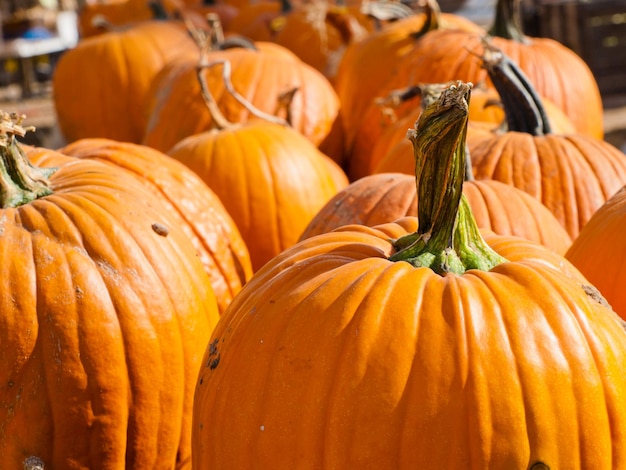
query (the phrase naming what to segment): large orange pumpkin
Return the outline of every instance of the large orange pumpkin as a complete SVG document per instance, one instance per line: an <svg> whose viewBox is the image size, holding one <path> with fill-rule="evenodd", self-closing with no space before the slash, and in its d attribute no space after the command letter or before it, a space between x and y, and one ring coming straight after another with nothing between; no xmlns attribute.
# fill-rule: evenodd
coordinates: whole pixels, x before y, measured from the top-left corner
<svg viewBox="0 0 626 470"><path fill-rule="evenodd" d="M626 187L623 187L595 212L573 242L565 257L580 270L600 291L612 307L626 321L626 294L624 287L626 280L625 262L624 257L626 242L624 227L626 223Z"/></svg>
<svg viewBox="0 0 626 470"><path fill-rule="evenodd" d="M624 362L626 358L626 335L616 314L606 307L581 274L562 257L533 243L496 235L482 239L462 198L463 162L453 157L467 118L466 89L462 86L444 94L442 102L420 120L424 126L441 117L446 124L415 135L417 152L425 156L420 169L419 216L372 228L356 225L307 239L282 253L254 275L221 318L206 351L194 401L194 464L196 468L268 468L278 465L285 468L391 468L395 469L474 468L520 469L539 468L622 468L626 463L626 415Z"/></svg>
<svg viewBox="0 0 626 470"><path fill-rule="evenodd" d="M92 138L79 140L64 147L58 151L70 156L107 162L127 171L142 182L166 207L192 241L209 276L221 313L252 275L252 265L247 247L235 223L219 198L200 178L197 174L181 163L165 154L146 146L107 139Z"/></svg>
<svg viewBox="0 0 626 470"><path fill-rule="evenodd" d="M2 468L21 469L38 462L40 468L189 468L191 457L191 409L194 386L202 355L219 314L210 281L192 245L168 211L143 185L112 165L69 157L54 151L41 149L30 163L14 137L24 133L18 121L3 115L0 124L2 178L0 256L1 281L0 286L0 338L2 360L0 398L0 458Z"/></svg>

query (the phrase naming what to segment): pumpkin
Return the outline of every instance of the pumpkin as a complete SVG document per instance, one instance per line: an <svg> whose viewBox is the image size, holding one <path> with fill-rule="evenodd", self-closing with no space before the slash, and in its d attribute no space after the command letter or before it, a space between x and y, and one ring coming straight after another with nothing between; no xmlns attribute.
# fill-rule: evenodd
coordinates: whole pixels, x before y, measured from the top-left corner
<svg viewBox="0 0 626 470"><path fill-rule="evenodd" d="M400 468L620 468L626 464L626 415L624 362L626 358L626 335L617 318L578 271L561 256L529 241L493 235L481 236L461 195L464 167L455 150L462 143L467 116L467 87L462 83L443 96L433 109L423 114L415 134L419 180L418 215L375 227L354 225L304 240L277 256L253 276L220 319L207 348L195 395L193 430L194 468Z"/></svg>
<svg viewBox="0 0 626 470"><path fill-rule="evenodd" d="M477 180L471 179L464 182L463 193L467 199L479 228L490 230L499 235L518 236L543 245L562 255L567 251L572 242L571 238L549 210L533 197L513 186L494 180ZM401 173L380 173L361 178L342 189L322 207L309 223L301 235L300 240L333 230L345 225L356 224L371 226L392 222L399 218L415 214L417 209L417 195L415 189L415 177Z"/></svg>
<svg viewBox="0 0 626 470"><path fill-rule="evenodd" d="M274 44L269 46L252 43L252 47L237 47L220 50L206 49L206 61L227 60L231 65L233 86L243 98L265 113L273 114L283 108L282 101L284 95L293 90L297 90L289 104L288 111L280 116L289 119L290 125L316 145L326 137L338 113L339 103L337 96L329 81L319 72L299 59L284 47ZM173 146L186 137L211 129L212 120L204 102L197 74L198 59L177 61L166 73L161 73L150 91L152 98L145 112L150 117L144 132L143 144L167 153ZM244 122L251 117L250 112L239 104L225 88L221 70L217 67L203 69L210 90L226 118L232 122Z"/></svg>
<svg viewBox="0 0 626 470"><path fill-rule="evenodd" d="M140 0L106 0L95 2L83 2L78 10L77 25L81 40L105 32L131 27L138 22L159 19L167 19L179 5L178 0L158 0L154 1Z"/></svg>
<svg viewBox="0 0 626 470"><path fill-rule="evenodd" d="M221 313L252 275L252 265L247 247L235 223L219 198L200 178L197 174L181 163L158 151L146 146L107 139L92 138L79 140L60 149L61 153L78 158L89 159L107 162L127 171L142 182L168 208L168 212L177 218L178 224L191 239L208 274L217 299Z"/></svg>
<svg viewBox="0 0 626 470"><path fill-rule="evenodd" d="M562 109L580 134L602 139L604 134L603 127L603 107L598 84L591 70L581 57L556 40L549 38L530 37L525 35L519 26L519 14L520 0L498 0L494 24L490 29L489 42L509 57L526 75L538 94ZM451 80L461 80L479 83L488 79L487 73L481 65L481 58L485 45L485 35L480 33L449 29L439 29L424 34L396 69L393 77L382 91L382 95L389 90L406 86L407 82L414 83L445 82Z"/></svg>
<svg viewBox="0 0 626 470"><path fill-rule="evenodd" d="M626 187L623 187L610 198L594 213L575 239L565 256L578 269L597 287L608 302L621 318L626 319L626 296L623 288L625 279L623 255L626 242L624 235L624 222L626 218Z"/></svg>
<svg viewBox="0 0 626 470"><path fill-rule="evenodd" d="M341 169L329 158L322 153L304 136L281 120L266 115L241 98L240 106L244 106L256 117L245 123L233 123L228 121L222 113L206 82L200 80L209 114L216 127L212 129L184 138L167 153L193 170L219 197L237 225L249 251L254 271L286 248L294 244L314 214L340 189L348 185L347 178ZM205 65L220 67L229 72L228 62L213 62ZM228 89L235 91L228 75L223 78ZM203 77L202 69L198 69L198 76Z"/></svg>
<svg viewBox="0 0 626 470"><path fill-rule="evenodd" d="M626 183L626 155L608 142L582 134L557 134L552 132L540 99L525 75L514 63L496 49L487 50L483 58L492 81L500 89L507 120L507 133L480 133L468 134L468 145L472 161L473 172L476 179L494 179L513 185L539 199L556 217L574 240L593 213L610 197ZM504 89L515 89L516 93L507 93Z"/></svg>
<svg viewBox="0 0 626 470"><path fill-rule="evenodd" d="M67 51L59 58L52 79L54 105L60 131L67 142L90 137L99 137L141 144L147 124L145 110L151 83L160 69L169 61L188 54L198 61L199 49L182 22L153 20L139 23L128 29L109 32L81 40L75 48Z"/></svg>
<svg viewBox="0 0 626 470"><path fill-rule="evenodd" d="M219 314L211 283L188 238L178 227L178 222L143 185L113 165L70 157L54 151L41 149L30 162L16 138L26 134L19 118L3 114L0 125L2 175L0 257L3 281L0 286L0 310L2 359L0 399L0 459L4 468L65 468L189 468L191 456L191 409L194 387L203 353Z"/></svg>
<svg viewBox="0 0 626 470"><path fill-rule="evenodd" d="M344 148L346 155L350 154L357 130L366 111L376 98L387 94L386 84L393 80L396 70L419 39L429 31L434 30L461 29L475 32L477 34L484 34L484 29L459 15L441 12L436 1L429 0L425 3L423 11L387 24L381 30L372 32L364 38L349 45L343 55L334 83L341 105L339 113L345 131ZM409 80L392 88L399 89L409 85ZM431 80L423 80L419 83L427 83Z"/></svg>
<svg viewBox="0 0 626 470"><path fill-rule="evenodd" d="M282 45L292 51L304 62L318 70L332 82L337 72L338 65L347 46L363 37L374 28L373 20L361 13L359 8L352 8L319 2L295 6L288 0L282 0L276 11L256 17L250 21L231 26L231 30L257 41L270 41Z"/></svg>

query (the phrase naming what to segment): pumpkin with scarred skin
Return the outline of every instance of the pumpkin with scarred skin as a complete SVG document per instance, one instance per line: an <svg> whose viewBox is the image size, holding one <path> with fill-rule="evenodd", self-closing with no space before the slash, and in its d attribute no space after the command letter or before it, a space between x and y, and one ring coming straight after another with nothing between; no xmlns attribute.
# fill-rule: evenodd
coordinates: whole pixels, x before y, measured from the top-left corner
<svg viewBox="0 0 626 470"><path fill-rule="evenodd" d="M53 150L39 149L29 162L16 137L25 134L20 121L3 114L0 124L0 147L2 172L0 264L4 281L0 286L0 333L3 363L0 373L0 441L2 468L18 469L37 462L40 468L189 468L191 456L191 410L193 390L203 351L220 314L211 284L191 242L165 208L142 184L112 165L69 157Z"/></svg>

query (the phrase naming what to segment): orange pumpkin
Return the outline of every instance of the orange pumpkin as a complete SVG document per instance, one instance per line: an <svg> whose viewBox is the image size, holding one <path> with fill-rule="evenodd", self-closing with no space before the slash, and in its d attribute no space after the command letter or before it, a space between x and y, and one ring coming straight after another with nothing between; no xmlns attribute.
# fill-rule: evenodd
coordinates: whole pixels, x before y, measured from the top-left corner
<svg viewBox="0 0 626 470"><path fill-rule="evenodd" d="M302 241L278 256L257 272L225 312L208 345L196 389L194 408L194 467L199 468L270 468L278 463L287 468L583 468L620 468L626 464L626 434L615 431L626 426L626 375L622 372L626 354L626 336L615 313L602 304L582 275L562 257L534 243L507 237L481 236L461 195L464 162L454 158L467 118L466 88L462 85L443 95L443 101L419 120L430 130L414 135L416 152L424 156L420 170L419 216L372 228L356 224Z"/></svg>
<svg viewBox="0 0 626 470"><path fill-rule="evenodd" d="M582 58L559 42L550 38L526 37L518 26L520 0L498 0L496 20L490 31L490 42L521 68L540 96L544 97L563 110L579 134L603 139L603 106L598 85L592 72ZM461 80L479 83L488 79L486 71L481 66L481 56L484 49L485 35L480 33L449 29L440 29L424 34L396 69L392 79L388 81L385 91L406 86L407 79L413 83L444 82L451 80Z"/></svg>
<svg viewBox="0 0 626 470"><path fill-rule="evenodd" d="M479 228L490 230L499 235L518 236L541 244L563 255L571 245L572 239L550 211L532 196L510 185L494 180L468 180L463 184L463 193L467 199ZM321 208L302 233L300 240L330 231L345 225L358 224L373 226L391 222L402 217L417 214L417 195L415 189L415 177L401 173L380 173L360 178L341 190Z"/></svg>
<svg viewBox="0 0 626 470"><path fill-rule="evenodd" d="M179 225L191 239L210 278L213 289L216 295L220 312L224 310L252 274L252 265L247 247L235 223L219 198L198 176L186 166L174 159L158 151L146 146L103 139L92 138L79 140L60 149L61 153L78 158L89 159L107 162L127 171L142 182L168 208L168 212L177 219Z"/></svg>
<svg viewBox="0 0 626 470"><path fill-rule="evenodd" d="M25 134L20 122L2 114L0 129L2 174L0 260L3 281L0 285L0 305L2 357L0 400L2 468L58 468L188 468L191 457L191 409L193 390L205 346L218 319L217 303L208 278L191 243L165 207L135 179L111 165L69 157L51 150L40 149L30 163L14 137Z"/></svg>
<svg viewBox="0 0 626 470"><path fill-rule="evenodd" d="M326 137L338 113L339 103L336 93L327 79L319 72L303 62L287 49L276 44L255 44L254 48L240 47L223 50L210 50L207 54L207 61L228 61L231 67L233 87L248 101L266 113L273 114L282 107L282 96L289 91L297 89L288 107L289 121L292 127L317 145ZM197 72L198 60L184 60L176 62L166 73L160 73L158 82L153 85L150 92L152 99L145 111L150 118L146 127L142 143L164 152L168 151L183 138L208 130L212 125L212 119L202 99ZM251 117L250 112L239 104L226 89L219 66L202 70L209 88L226 118L232 122L244 122Z"/></svg>
<svg viewBox="0 0 626 470"><path fill-rule="evenodd" d="M270 259L296 242L302 231L316 212L333 196L349 182L341 169L329 158L322 153L302 134L277 120L270 121L271 116L264 116L249 103L243 102L249 112L262 116L241 124L228 122L210 93L206 82L201 82L211 118L216 125L213 129L184 138L167 153L190 168L222 199L226 209L237 225L250 253L253 269L257 270Z"/></svg>
<svg viewBox="0 0 626 470"><path fill-rule="evenodd" d="M274 12L259 16L247 22L240 21L238 25L231 25L232 30L256 41L270 41L282 45L292 51L303 61L322 73L332 82L337 72L338 65L345 50L348 45L366 36L374 27L373 20L360 12L360 8L352 8L319 2L293 6L289 0L284 0Z"/></svg>
<svg viewBox="0 0 626 470"><path fill-rule="evenodd" d="M90 137L100 137L123 141L138 143L142 141L147 123L145 110L151 83L160 69L169 61L190 54L197 62L200 50L182 22L154 20L139 23L128 29L109 32L81 40L77 46L63 54L56 65L52 81L54 105L60 130L67 142Z"/></svg>
<svg viewBox="0 0 626 470"><path fill-rule="evenodd" d="M624 249L626 242L624 235L624 226L626 219L626 187L623 187L596 211L574 240L565 257L574 265L597 287L608 302L621 318L626 320L626 294L624 290L624 283L626 279L624 268Z"/></svg>
<svg viewBox="0 0 626 470"><path fill-rule="evenodd" d="M345 134L344 139L344 153L350 155L356 133L367 110L376 98L387 94L386 84L393 80L397 68L408 59L405 55L409 53L421 36L432 30L461 29L484 35L484 29L471 21L460 16L448 13L441 13L436 1L427 0L424 11L385 25L381 30L372 32L361 40L350 44L346 49L340 62L334 84L341 104L340 115ZM405 80L402 84L392 88L399 89L418 81ZM432 80L422 80L418 83L428 83Z"/></svg>
<svg viewBox="0 0 626 470"><path fill-rule="evenodd" d="M118 30L129 27L138 22L159 19L166 19L181 5L179 0L101 0L94 2L82 2L78 11L77 25L80 36L83 39L113 30Z"/></svg>
<svg viewBox="0 0 626 470"><path fill-rule="evenodd" d="M626 183L626 156L617 148L605 141L582 134L556 134L552 132L540 99L535 90L516 64L494 49L482 58L496 87L503 89L515 87L520 93L500 92L507 118L507 132L479 133L469 134L468 143L475 179L494 179L516 186L541 201L556 216L573 240L595 211L610 197Z"/></svg>

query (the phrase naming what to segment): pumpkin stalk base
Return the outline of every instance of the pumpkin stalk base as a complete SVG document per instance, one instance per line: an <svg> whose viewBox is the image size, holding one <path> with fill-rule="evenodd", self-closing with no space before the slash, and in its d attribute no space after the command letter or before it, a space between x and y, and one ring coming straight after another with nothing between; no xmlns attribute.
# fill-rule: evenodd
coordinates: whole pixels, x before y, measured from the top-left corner
<svg viewBox="0 0 626 470"><path fill-rule="evenodd" d="M417 122L415 129L407 134L412 142L416 164L416 182L418 193L418 231L394 241L393 246L397 251L387 259L391 261L405 261L416 267L427 267L441 275L448 273L462 274L469 269L489 270L505 260L489 247L480 234L468 203L461 191L466 174L467 157L466 152L466 139L468 115L468 105L472 84L458 82L442 92L438 99L427 105Z"/></svg>
<svg viewBox="0 0 626 470"><path fill-rule="evenodd" d="M17 207L44 196L52 194L48 179L56 170L51 168L39 168L32 165L16 140L15 136L23 136L34 127L25 128L20 125L25 117L0 111L0 204L2 208Z"/></svg>

